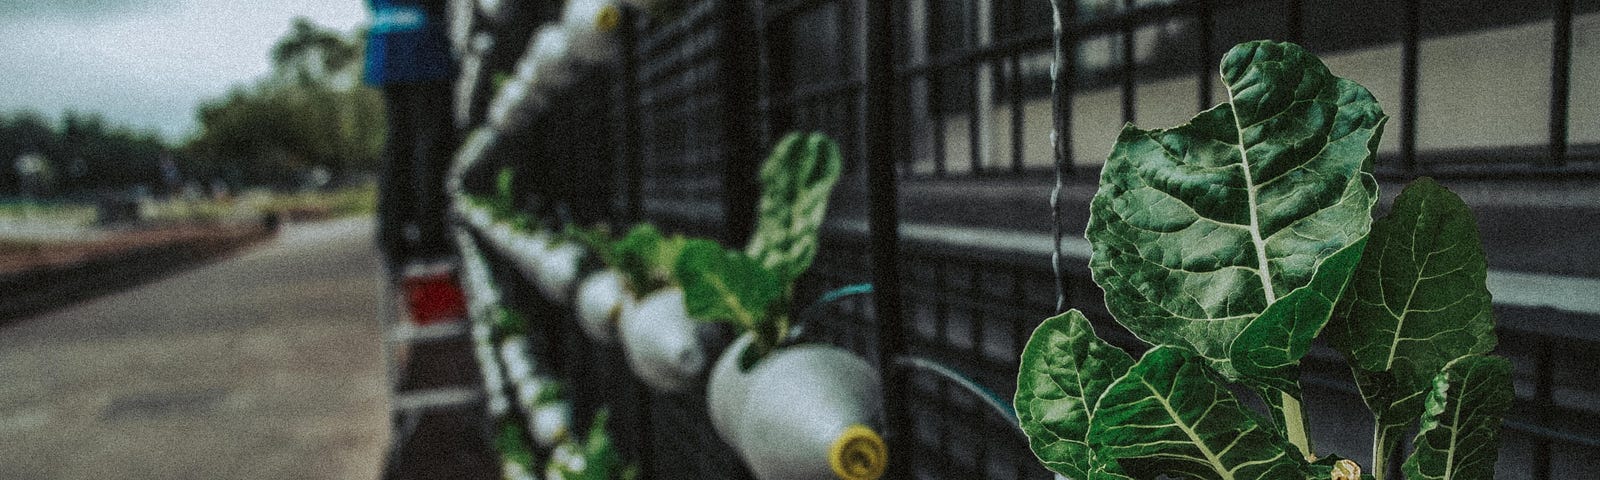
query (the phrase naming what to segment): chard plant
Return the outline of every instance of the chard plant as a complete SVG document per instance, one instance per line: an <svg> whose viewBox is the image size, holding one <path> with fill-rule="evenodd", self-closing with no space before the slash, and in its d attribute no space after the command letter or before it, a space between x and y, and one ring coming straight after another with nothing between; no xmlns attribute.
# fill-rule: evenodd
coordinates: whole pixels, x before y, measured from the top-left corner
<svg viewBox="0 0 1600 480"><path fill-rule="evenodd" d="M748 366L775 348L788 335L794 283L812 264L818 247L818 233L824 220L828 199L841 173L841 156L837 144L823 133L796 133L784 136L764 162L760 172L762 192L758 205L757 225L743 252L728 250L712 240L698 239L687 241L674 267L674 274L685 293L685 305L690 316L702 321L727 322L753 335L754 340L741 363Z"/></svg>
<svg viewBox="0 0 1600 480"><path fill-rule="evenodd" d="M545 478L551 480L635 480L640 476L637 466L625 463L608 433L606 427L610 412L602 407L593 419L588 433L583 440L572 438L555 448L547 465Z"/></svg>
<svg viewBox="0 0 1600 480"><path fill-rule="evenodd" d="M500 420L493 444L494 449L498 452L501 457L503 470L502 474L503 478L512 479L532 478L532 472L536 471L536 464L535 453L523 427L518 424L520 420L512 417Z"/></svg>
<svg viewBox="0 0 1600 480"><path fill-rule="evenodd" d="M1092 245L1090 268L1114 320L1152 347L1137 359L1097 337L1087 319L1075 309L1042 322L1023 351L1015 407L1034 453L1051 470L1073 479L1180 478L1213 479L1384 478L1406 434L1416 430L1403 470L1407 479L1492 479L1501 418L1512 400L1507 360L1487 355L1495 345L1484 255L1471 213L1458 197L1426 177L1405 188L1386 217L1372 222L1379 187L1370 172L1386 117L1372 95L1358 83L1332 75L1321 61L1295 44L1259 41L1237 45L1226 54L1219 69L1228 100L1177 127L1150 131L1126 125L1104 167L1085 236ZM1325 332L1328 343L1346 358L1375 425L1369 475L1353 461L1315 450L1308 430L1298 369L1314 338ZM1235 392L1258 395L1266 412L1248 408Z"/></svg>
<svg viewBox="0 0 1600 480"><path fill-rule="evenodd" d="M486 195L466 195L465 199L470 206L488 211L491 220L499 222L506 222L518 231L531 232L538 230L542 225L534 216L521 212L516 206L515 193L513 189L514 173L510 167L504 167L495 174L494 191Z"/></svg>
<svg viewBox="0 0 1600 480"><path fill-rule="evenodd" d="M673 270L678 260L685 250L688 239L680 235L667 236L651 224L640 224L632 229L620 239L609 243L602 238L594 235L584 235L580 241L590 245L600 258L621 273L628 289L641 298L647 294L673 284L674 280Z"/></svg>

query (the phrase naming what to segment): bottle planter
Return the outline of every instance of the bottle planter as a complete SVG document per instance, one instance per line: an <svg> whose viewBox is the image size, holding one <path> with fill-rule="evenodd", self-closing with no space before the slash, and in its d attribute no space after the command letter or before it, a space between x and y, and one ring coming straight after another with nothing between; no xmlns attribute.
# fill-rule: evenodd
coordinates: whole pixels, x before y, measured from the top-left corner
<svg viewBox="0 0 1600 480"><path fill-rule="evenodd" d="M514 19L517 7L520 2L515 0L476 0L478 10L484 18L495 24L504 24Z"/></svg>
<svg viewBox="0 0 1600 480"><path fill-rule="evenodd" d="M572 57L579 62L591 65L610 61L617 57L614 32L621 26L622 14L620 6L614 2L601 0L569 0L563 12L561 24L566 31Z"/></svg>
<svg viewBox="0 0 1600 480"><path fill-rule="evenodd" d="M575 242L561 242L550 246L534 259L533 269L535 284L548 300L559 305L569 305L585 249Z"/></svg>
<svg viewBox="0 0 1600 480"><path fill-rule="evenodd" d="M539 30L533 38L528 48L528 53L517 65L517 76L530 79L530 93L548 100L576 81L576 73L575 62L570 53L571 46L566 31L555 25L547 25Z"/></svg>
<svg viewBox="0 0 1600 480"><path fill-rule="evenodd" d="M480 127L471 132L457 151L447 172L446 189L455 200L455 208L469 225L480 227L487 224L474 223L476 219L472 218L474 210L481 210L464 201L465 189L463 185L463 175L482 162L486 155L499 141L499 133L492 128Z"/></svg>
<svg viewBox="0 0 1600 480"><path fill-rule="evenodd" d="M473 0L447 0L448 24L448 33L451 42L452 52L459 58L464 57L469 50L474 28L475 13Z"/></svg>
<svg viewBox="0 0 1600 480"><path fill-rule="evenodd" d="M465 223L477 230L481 231L485 229L493 223L492 214L485 208L474 205L468 202L458 202L460 212Z"/></svg>
<svg viewBox="0 0 1600 480"><path fill-rule="evenodd" d="M735 446L755 475L762 480L876 479L882 475L887 465L886 444L871 427L880 423L881 413L879 374L865 361L841 348L819 345L801 345L780 349L770 354L745 373L747 378L726 386L732 390L744 389L744 400L712 408L728 408L735 428ZM725 355L738 356L731 348Z"/></svg>
<svg viewBox="0 0 1600 480"><path fill-rule="evenodd" d="M575 293L575 309L579 323L590 340L602 343L610 343L616 336L617 323L621 313L631 298L625 288L622 275L611 269L604 269L593 273L580 282Z"/></svg>
<svg viewBox="0 0 1600 480"><path fill-rule="evenodd" d="M473 106L478 95L482 94L480 80L485 71L485 56L495 43L492 35L485 33L471 35L469 31L460 40L460 45L456 48L460 66L460 70L455 87L454 121L457 128L464 130L471 127L471 118Z"/></svg>
<svg viewBox="0 0 1600 480"><path fill-rule="evenodd" d="M753 343L754 334L746 333L739 337L724 350L713 366L707 382L707 400L709 417L718 435L728 444L736 447L741 443L735 436L744 412L744 404L753 372L739 368L740 360L746 348Z"/></svg>
<svg viewBox="0 0 1600 480"><path fill-rule="evenodd" d="M488 123L500 132L514 132L529 125L536 112L543 109L549 97L536 92L532 79L517 76L501 87L491 103L488 115Z"/></svg>
<svg viewBox="0 0 1600 480"><path fill-rule="evenodd" d="M707 362L705 348L699 338L700 323L690 318L686 313L682 289L668 287L652 293L625 308L619 320L618 329L630 368L645 384L662 393L680 393L686 391L704 369Z"/></svg>
<svg viewBox="0 0 1600 480"><path fill-rule="evenodd" d="M568 437L572 423L573 415L572 405L565 400L550 402L535 406L527 410L529 412L530 434L536 444L542 449L554 448Z"/></svg>
<svg viewBox="0 0 1600 480"><path fill-rule="evenodd" d="M587 468L587 461L582 450L578 445L571 443L562 443L552 451L545 469L544 478L548 480L565 479L569 476L566 472L584 472Z"/></svg>
<svg viewBox="0 0 1600 480"><path fill-rule="evenodd" d="M502 469L503 473L502 476L504 480L539 480L530 470L529 467L518 462L507 460L503 462Z"/></svg>
<svg viewBox="0 0 1600 480"><path fill-rule="evenodd" d="M506 375L512 382L523 382L527 379L533 378L536 370L535 366L528 355L528 345L527 338L520 335L509 335L501 341L497 351L500 362L505 368Z"/></svg>
<svg viewBox="0 0 1600 480"><path fill-rule="evenodd" d="M545 231L521 232L506 224L497 224L488 233L500 253L505 256L522 277L537 285L540 274L539 265L550 248L549 242L550 236Z"/></svg>
<svg viewBox="0 0 1600 480"><path fill-rule="evenodd" d="M484 390L488 394L485 408L488 416L492 419L497 420L504 417L510 411L510 402L504 393L505 381L501 370L497 365L497 355L490 339L492 334L489 327L481 322L473 322L471 329L471 335L473 339L473 353L478 363Z"/></svg>

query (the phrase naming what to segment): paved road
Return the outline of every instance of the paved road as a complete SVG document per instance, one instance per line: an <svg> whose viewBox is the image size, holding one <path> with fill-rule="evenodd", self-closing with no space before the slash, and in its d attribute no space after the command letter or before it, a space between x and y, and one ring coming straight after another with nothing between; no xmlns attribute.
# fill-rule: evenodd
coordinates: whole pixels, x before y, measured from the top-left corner
<svg viewBox="0 0 1600 480"><path fill-rule="evenodd" d="M388 440L385 383L374 316L378 304L377 258L370 246L371 220L360 219L288 226L278 238L227 259L130 290L0 327L0 479L374 479L381 468L382 451Z"/></svg>

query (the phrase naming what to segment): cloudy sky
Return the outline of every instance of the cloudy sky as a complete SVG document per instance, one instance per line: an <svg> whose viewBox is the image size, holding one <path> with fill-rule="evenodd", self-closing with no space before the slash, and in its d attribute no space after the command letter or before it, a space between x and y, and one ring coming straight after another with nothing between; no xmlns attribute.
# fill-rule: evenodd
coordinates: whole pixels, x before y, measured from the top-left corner
<svg viewBox="0 0 1600 480"><path fill-rule="evenodd" d="M169 140L178 141L195 129L194 112L199 101L226 93L230 87L263 75L270 69L268 57L273 42L288 29L293 17L303 15L322 25L346 32L368 20L364 0L0 0L0 113L30 108L55 118L65 109L102 113L113 123L160 130Z"/></svg>

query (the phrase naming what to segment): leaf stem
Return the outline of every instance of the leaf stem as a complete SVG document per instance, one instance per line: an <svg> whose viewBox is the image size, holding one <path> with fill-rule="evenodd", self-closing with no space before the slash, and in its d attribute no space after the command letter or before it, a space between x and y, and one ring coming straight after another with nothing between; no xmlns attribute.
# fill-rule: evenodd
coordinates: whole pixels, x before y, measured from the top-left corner
<svg viewBox="0 0 1600 480"><path fill-rule="evenodd" d="M1388 470L1387 461L1391 450L1388 445L1388 436L1382 423L1375 420L1374 425L1372 461L1372 474L1375 480L1383 480L1387 476Z"/></svg>
<svg viewBox="0 0 1600 480"><path fill-rule="evenodd" d="M1304 456L1309 460L1314 458L1307 427L1307 422L1299 399L1288 393L1281 393L1283 423L1288 440L1299 449Z"/></svg>

